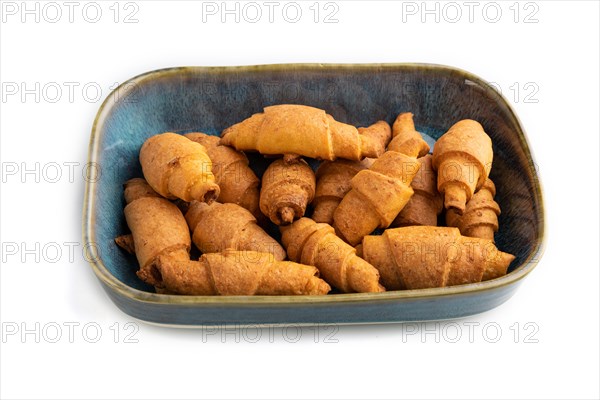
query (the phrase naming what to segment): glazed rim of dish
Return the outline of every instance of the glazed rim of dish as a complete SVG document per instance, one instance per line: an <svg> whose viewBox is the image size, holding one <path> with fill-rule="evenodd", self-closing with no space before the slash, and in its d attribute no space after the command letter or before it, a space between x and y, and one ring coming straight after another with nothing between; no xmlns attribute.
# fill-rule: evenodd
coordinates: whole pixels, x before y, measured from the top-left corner
<svg viewBox="0 0 600 400"><path fill-rule="evenodd" d="M266 304L279 305L322 303L379 301L459 295L492 290L517 282L534 269L544 252L546 239L544 233L544 212L541 182L537 171L532 171L537 183L534 187L534 197L539 209L538 215L539 237L533 250L524 261L511 272L499 278L482 282L438 288L390 291L379 293L358 293L326 295L260 296L194 296L158 294L135 289L118 280L105 266L95 246L89 246L88 260L97 277L106 285L121 295L140 302L165 304L196 305L200 306L210 304L229 305L233 306ZM362 64L338 64L300 63L298 64L276 64L216 67L177 67L155 70L141 74L125 82L113 90L102 103L93 124L88 153L89 163L97 162L100 135L98 134L111 110L109 104L115 104L120 90L127 86L138 85L144 81L192 71L215 74L251 70L258 72L296 70L337 70L342 69L355 70L404 70L427 69L442 71L455 75L463 76L470 83L478 86L505 108L517 127L516 133L526 154L530 160L534 159L519 119L505 98L484 80L464 70L443 65L414 63ZM83 214L83 243L95 243L95 233L92 227L95 211L93 194L96 190L96 183L88 179L85 188Z"/></svg>

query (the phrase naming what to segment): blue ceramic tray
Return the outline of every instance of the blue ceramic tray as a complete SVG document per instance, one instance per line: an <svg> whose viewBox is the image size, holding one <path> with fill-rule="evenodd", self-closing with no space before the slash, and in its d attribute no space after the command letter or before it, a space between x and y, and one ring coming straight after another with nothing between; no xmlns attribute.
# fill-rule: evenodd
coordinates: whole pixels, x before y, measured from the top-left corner
<svg viewBox="0 0 600 400"><path fill-rule="evenodd" d="M108 96L97 114L90 139L89 162L97 164L100 175L87 183L83 211L83 240L89 244L92 268L110 297L120 309L138 319L161 324L192 326L235 324L257 324L376 323L456 318L487 311L509 299L523 278L534 268L542 254L544 225L542 194L534 162L523 130L518 119L504 98L483 80L469 73L445 66L414 64L327 65L317 64L291 64L238 67L183 67L150 72L131 79ZM481 283L434 289L399 291L371 294L340 294L324 296L287 296L221 297L160 295L136 277L137 261L116 247L113 238L128 231L123 214L124 203L122 185L129 178L142 176L138 156L141 145L151 135L168 131L181 132L199 131L217 135L225 128L246 118L266 106L281 103L305 104L324 109L337 120L363 127L383 118L391 123L399 112L414 112L417 129L436 139L458 120L469 118L479 121L493 140L494 160L491 176L499 190L496 199L501 206L500 227L496 240L499 248L516 256L506 276Z"/></svg>

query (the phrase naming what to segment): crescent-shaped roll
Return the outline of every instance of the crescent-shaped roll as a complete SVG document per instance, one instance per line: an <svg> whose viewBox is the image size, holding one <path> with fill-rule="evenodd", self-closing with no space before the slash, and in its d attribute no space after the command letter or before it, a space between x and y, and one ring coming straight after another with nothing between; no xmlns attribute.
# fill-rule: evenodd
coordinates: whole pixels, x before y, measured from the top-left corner
<svg viewBox="0 0 600 400"><path fill-rule="evenodd" d="M491 140L479 122L467 119L457 122L443 135L435 143L433 153L433 166L438 175L438 189L444 196L444 205L446 209L454 208L460 216L464 211L466 204L477 190L482 186L488 177L493 162L493 152Z"/></svg>
<svg viewBox="0 0 600 400"><path fill-rule="evenodd" d="M215 177L215 182L219 185L220 191L217 201L221 203L232 203L237 204L248 210L256 217L260 217L259 204L259 189L258 191L259 180L250 167L248 159L244 154L228 146L220 145L220 137L209 135L198 132L183 135L187 138L204 146L209 157L212 162L212 171Z"/></svg>
<svg viewBox="0 0 600 400"><path fill-rule="evenodd" d="M198 261L182 260L175 260L167 257L158 259L157 268L162 279L160 285L172 293L187 295L221 295L234 296L263 295L324 295L330 291L330 286L324 281L318 277L318 271L315 267L303 265L288 261L278 261L274 259L272 254L249 251L240 251L229 250L219 253L211 253L202 255Z"/></svg>
<svg viewBox="0 0 600 400"><path fill-rule="evenodd" d="M388 150L396 151L415 158L422 157L426 155L429 152L430 148L426 141L422 137L420 133L415 128L412 113L400 113L397 117L392 127L392 132L393 138L388 145Z"/></svg>
<svg viewBox="0 0 600 400"><path fill-rule="evenodd" d="M363 239L361 252L364 259L380 271L382 284L389 290L433 288L479 282L499 277L506 274L508 268L515 256L498 250L492 241L462 236L456 227L409 226L400 228L388 229L380 236L367 236Z"/></svg>
<svg viewBox="0 0 600 400"><path fill-rule="evenodd" d="M215 182L215 178L212 172L212 163L204 147L200 144L190 140L181 135L167 132L162 134L154 135L145 141L140 151L139 157L144 176L148 183L157 193L169 199L179 198L187 202L194 200L210 203L219 197L220 188Z"/></svg>
<svg viewBox="0 0 600 400"><path fill-rule="evenodd" d="M353 246L357 245L363 238L377 228L387 228L413 195L413 190L410 185L420 166L416 159L394 151L388 151L375 161L369 169L362 170L352 178L351 185L352 189L346 194L334 213L334 227L339 236Z"/></svg>
<svg viewBox="0 0 600 400"><path fill-rule="evenodd" d="M386 290L379 283L379 273L374 267L356 255L356 250L335 235L334 229L330 225L323 223L318 223L308 218L302 218L287 226L280 227L282 234L282 242L287 251L290 260L304 264L317 266L323 279L333 286L346 293L359 292L381 292Z"/></svg>
<svg viewBox="0 0 600 400"><path fill-rule="evenodd" d="M236 204L230 203L223 204L216 202L209 204L196 202L191 203L185 217L192 232L192 241L202 253L213 253L223 251L227 249L244 250L251 250L266 253L273 253L275 260L283 260L286 256L286 252L277 241L270 236L258 225L255 217L246 209Z"/></svg>
<svg viewBox="0 0 600 400"><path fill-rule="evenodd" d="M337 121L323 110L305 105L283 104L266 107L262 113L255 114L247 119L228 128L222 132L221 143L243 151L252 150L267 155L293 154L325 160L333 160L340 158L358 161L366 157L379 157L384 151L391 137L391 130L388 124L381 121L367 128L359 128Z"/></svg>
<svg viewBox="0 0 600 400"><path fill-rule="evenodd" d="M455 209L449 209L446 213L446 222L448 226L458 227L462 235L486 239L494 241L494 233L499 229L498 220L501 211L499 205L494 200L496 189L494 184L491 179L487 179L484 184L473 196L466 205L465 211L462 216L457 213Z"/></svg>
<svg viewBox="0 0 600 400"><path fill-rule="evenodd" d="M259 203L262 213L277 225L284 225L292 223L296 219L301 218L305 213L307 205L311 202L314 196L316 183L314 173L310 166L302 158L290 158L288 162L284 159L278 159L271 163L263 175Z"/></svg>
<svg viewBox="0 0 600 400"><path fill-rule="evenodd" d="M361 161L352 161L340 159L335 161L323 161L319 166L316 172L316 190L314 199L312 203L314 210L312 216L313 221L322 223L333 224L333 215L335 210L343 198L351 188L351 180L359 171L369 168L375 160L371 158L366 158Z"/></svg>
<svg viewBox="0 0 600 400"><path fill-rule="evenodd" d="M124 210L126 221L131 231L134 249L139 265L138 277L147 283L156 286L161 278L157 275L156 264L159 257L177 260L189 260L189 252L191 245L189 229L181 212L176 206L153 191L144 179L136 178L125 183L125 199L127 204Z"/></svg>
<svg viewBox="0 0 600 400"><path fill-rule="evenodd" d="M437 226L437 219L443 208L443 201L437 189L437 176L435 171L432 166L432 156L429 154L418 159L420 167L411 184L414 194L392 223L391 226L396 227L416 225L420 225Z"/></svg>

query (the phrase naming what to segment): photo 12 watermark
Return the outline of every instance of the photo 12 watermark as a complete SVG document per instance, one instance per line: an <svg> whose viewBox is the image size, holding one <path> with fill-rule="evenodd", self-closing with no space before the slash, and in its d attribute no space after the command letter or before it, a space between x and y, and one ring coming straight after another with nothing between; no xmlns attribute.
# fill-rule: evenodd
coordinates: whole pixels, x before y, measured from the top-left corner
<svg viewBox="0 0 600 400"><path fill-rule="evenodd" d="M527 344L536 344L540 342L538 335L540 331L540 327L538 323L534 322L516 322L508 324L493 322L463 321L446 321L442 322L426 322L404 323L400 326L400 334L402 343L416 342L425 343L485 343L494 344L503 342L507 342Z"/></svg>
<svg viewBox="0 0 600 400"><path fill-rule="evenodd" d="M25 264L54 264L61 263L74 264L81 261L92 262L99 260L101 251L99 245L94 242L85 243L72 241L53 242L27 241L3 241L1 244L1 256L2 264L6 265L10 263ZM113 253L119 250L115 248L109 247Z"/></svg>
<svg viewBox="0 0 600 400"><path fill-rule="evenodd" d="M133 103L137 102L137 88L135 82L129 81L122 84L115 82L113 84L106 86L94 81L83 82L71 81L64 81L60 82L56 81L45 82L37 81L3 81L0 86L0 98L1 102L6 104L11 103L47 103L52 104L75 103L82 102L94 104L103 101L112 91L114 102L118 102Z"/></svg>
<svg viewBox="0 0 600 400"><path fill-rule="evenodd" d="M128 81L122 84L118 82L107 84L94 81L3 81L0 86L0 101L5 104L28 103L70 104L83 102L93 104L102 103L111 93L111 102L135 103L139 101L139 88L135 81ZM339 96L351 89L348 82L326 82L322 83L308 82L290 82L274 80L232 85L210 81L197 83L196 87L207 99L216 98L227 102L252 101L264 103L300 103L309 99L330 108L337 108ZM388 88L406 99L407 106L417 106L421 98L428 94L450 98L460 96L462 100L480 101L482 94L478 83L467 81L460 85L448 83L443 86L417 86L413 83L400 79L391 83L392 88ZM485 83L512 103L531 104L540 104L541 87L538 82L531 80L520 80L503 83L491 81Z"/></svg>
<svg viewBox="0 0 600 400"><path fill-rule="evenodd" d="M504 86L496 82L486 82L500 94L517 105L517 103L530 104L538 104L540 101L539 95L540 87L538 83L533 81L529 81L525 82L513 82L510 84Z"/></svg>
<svg viewBox="0 0 600 400"><path fill-rule="evenodd" d="M140 329L138 324L134 322L129 322L123 323L115 322L109 325L91 321L87 322L67 321L58 322L54 321L44 322L26 322L6 321L1 323L1 341L3 344L18 343L52 343L87 343L91 344L107 342L126 344L136 344L140 342L139 337L139 333Z"/></svg>
<svg viewBox="0 0 600 400"><path fill-rule="evenodd" d="M422 23L446 23L450 24L483 22L492 24L507 21L517 24L534 24L539 23L540 6L538 2L500 1L465 1L461 2L451 1L401 1L401 23L417 22Z"/></svg>
<svg viewBox="0 0 600 400"><path fill-rule="evenodd" d="M202 343L285 343L293 344L298 343L335 344L340 343L339 333L341 328L336 324L319 324L311 325L289 324L282 326L269 326L265 327L257 325L227 325L225 324L202 328L200 332L200 339Z"/></svg>
<svg viewBox="0 0 600 400"><path fill-rule="evenodd" d="M47 183L51 184L64 183L98 182L102 175L102 169L99 163L91 162L84 163L77 161L71 161L27 162L5 161L0 164L1 170L0 177L2 184L17 183L24 184L33 183L37 184L42 183Z"/></svg>
<svg viewBox="0 0 600 400"><path fill-rule="evenodd" d="M467 343L473 343L496 344L500 343L533 344L540 343L540 327L538 323L529 321L504 323L497 322L459 321L421 322L409 322L396 324L393 334L398 336L402 344L423 343L446 343L450 344ZM263 327L255 325L221 325L202 328L200 332L201 343L309 343L336 344L342 342L344 335L352 331L352 327L329 324L301 325L296 324L288 324L278 327Z"/></svg>
<svg viewBox="0 0 600 400"><path fill-rule="evenodd" d="M113 1L83 1L2 1L0 5L0 21L4 24L21 23L19 24L36 23L54 24L83 22L93 24L105 21L109 21L114 23L133 24L139 23L140 2L129 1L125 2Z"/></svg>
<svg viewBox="0 0 600 400"><path fill-rule="evenodd" d="M276 1L268 1L260 2L250 1L246 2L240 1L204 1L201 6L202 12L201 23L241 23L254 24L262 22L271 23L281 22L293 24L306 21L318 24L332 24L339 23L340 6L341 2L327 1L323 2L291 1L282 2Z"/></svg>

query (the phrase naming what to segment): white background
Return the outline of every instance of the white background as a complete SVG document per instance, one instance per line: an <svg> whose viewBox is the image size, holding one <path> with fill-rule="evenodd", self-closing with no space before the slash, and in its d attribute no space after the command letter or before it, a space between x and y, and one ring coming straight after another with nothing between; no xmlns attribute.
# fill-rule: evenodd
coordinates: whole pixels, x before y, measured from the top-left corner
<svg viewBox="0 0 600 400"><path fill-rule="evenodd" d="M282 18L283 1L269 23L267 6L259 2L264 16L255 24L243 20L256 16L250 8L237 24L232 14L222 23L220 13L203 16L202 2L135 1L133 6L117 5L120 11L115 24L114 1L99 3L103 13L98 23L87 22L81 13L85 2L78 3L70 23L67 5L57 2L63 18L52 24L57 11L39 3L38 23L35 14L22 16L22 2L4 2L0 32L2 189L1 194L1 322L1 398L371 397L448 398L599 398L598 148L599 128L599 6L597 2L499 2L484 9L485 2L478 3L470 19L468 5L460 1L444 8L446 3L337 1L336 23L324 23L324 2L316 24L310 2L301 2L302 16L296 24ZM427 62L457 66L497 83L522 120L542 174L547 214L547 247L542 261L507 303L487 313L450 323L343 327L327 341L324 328L303 330L295 343L296 330L208 332L160 328L133 321L112 304L81 255L81 213L84 184L81 174L86 158L93 116L112 86L145 71L171 66L194 65L237 65L291 62ZM39 161L40 174L21 175L23 168L34 169ZM125 16L134 10L137 23L123 23ZM90 343L96 326L103 332L97 343ZM35 92L21 98L21 84ZM39 338L33 333L22 335L24 329L34 330L39 322ZM68 82L79 84L69 99ZM56 167L61 164L61 179L54 183ZM423 7L440 10L437 14L423 14ZM76 243L72 260L67 253L71 242ZM73 180L65 163L75 163ZM95 99L94 87L101 87L101 98ZM86 18L93 19L95 10L88 8ZM68 325L76 324L73 335L70 339ZM503 13L494 24L496 7ZM62 96L57 99L56 85L62 87ZM59 326L62 336L52 344ZM451 343L459 331L461 336L457 343ZM494 344L497 327L502 331Z"/></svg>

